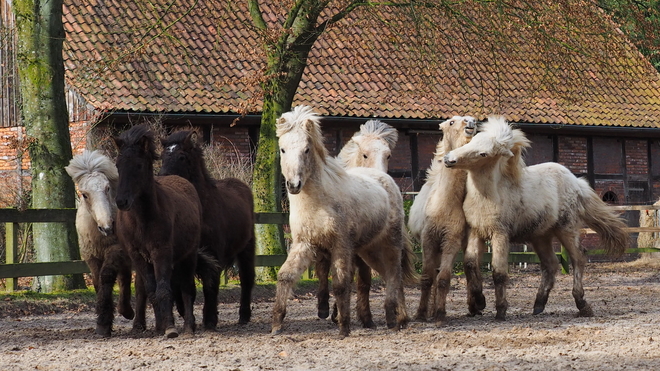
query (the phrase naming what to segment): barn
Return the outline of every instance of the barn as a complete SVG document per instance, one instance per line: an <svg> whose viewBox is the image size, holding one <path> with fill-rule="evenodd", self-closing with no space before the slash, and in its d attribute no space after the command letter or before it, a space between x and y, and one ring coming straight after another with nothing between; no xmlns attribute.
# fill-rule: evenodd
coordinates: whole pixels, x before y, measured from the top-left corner
<svg viewBox="0 0 660 371"><path fill-rule="evenodd" d="M521 26L502 24L496 36L478 31L492 26L493 18L480 13L489 9L476 7L464 10L484 24L465 24L440 14L427 30L429 43L412 43L411 28L396 8L358 9L337 26L327 30L315 44L293 105L308 104L322 114L327 146L334 155L366 119L378 118L397 128L400 140L390 162L390 172L405 192L419 190L439 136L437 124L454 115L471 115L483 120L490 114L502 115L525 131L533 143L526 155L528 165L553 160L566 166L576 175L586 177L604 200L616 204L648 203L660 197L660 76L603 12L586 5L575 16L590 20L577 30L546 20L554 37L571 43L549 54L537 35ZM151 1L150 8L142 2L64 0L64 24L67 35L64 53L72 144L76 151L103 145L104 134L141 121L156 121L169 129L189 125L201 131L205 140L221 147L230 155L249 159L254 154L260 123L259 73L264 63L258 36L251 27L244 2ZM11 43L3 43L0 52L1 95L0 102L0 181L4 184L3 206L14 205L29 183L29 157L24 147L25 137L17 111L15 59ZM2 0L2 27L11 26L10 1ZM272 5L263 9L273 22L283 15Z"/></svg>

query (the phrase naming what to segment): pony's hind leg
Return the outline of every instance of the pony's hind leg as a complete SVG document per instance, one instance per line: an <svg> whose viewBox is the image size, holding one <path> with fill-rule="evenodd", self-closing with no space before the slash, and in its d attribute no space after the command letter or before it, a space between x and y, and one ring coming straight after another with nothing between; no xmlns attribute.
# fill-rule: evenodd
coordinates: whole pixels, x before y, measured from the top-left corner
<svg viewBox="0 0 660 371"><path fill-rule="evenodd" d="M309 266L314 256L314 250L310 245L298 242L293 242L286 260L278 272L278 279L276 287L276 292L275 303L273 309L271 334L280 334L282 331L282 324L286 314L287 299L291 296L293 287L297 283L305 269Z"/></svg>
<svg viewBox="0 0 660 371"><path fill-rule="evenodd" d="M583 281L584 270L586 262L586 256L579 244L579 236L578 232L566 233L566 232L562 235L558 236L561 242L569 253L570 258L573 271L573 285L572 294L579 312L579 316L584 317L589 317L593 316L593 311L590 305L584 297Z"/></svg>
<svg viewBox="0 0 660 371"><path fill-rule="evenodd" d="M221 269L217 267L208 266L209 263L202 257L198 257L198 262L196 270L198 275L201 279L202 283L202 288L204 299L202 314L203 327L207 330L215 330L218 322L218 316L217 305L220 281L220 275Z"/></svg>
<svg viewBox="0 0 660 371"><path fill-rule="evenodd" d="M485 242L475 234L470 234L464 257L464 271L466 276L467 286L467 303L470 316L481 315L486 305L485 298L483 294L483 280L480 268L481 268L482 254L485 249Z"/></svg>
<svg viewBox="0 0 660 371"><path fill-rule="evenodd" d="M254 287L256 275L255 272L255 241L253 237L244 250L239 253L237 257L238 272L240 279L241 293L239 313L239 324L246 324L250 321L252 312L251 305L252 291Z"/></svg>
<svg viewBox="0 0 660 371"><path fill-rule="evenodd" d="M359 256L355 256L355 263L357 270L357 316L364 328L377 328L373 320L369 300L371 285L371 269Z"/></svg>
<svg viewBox="0 0 660 371"><path fill-rule="evenodd" d="M317 307L318 317L325 320L329 315L329 276L331 260L329 252L322 250L317 253L316 265L315 267L319 282L319 288L317 294Z"/></svg>
<svg viewBox="0 0 660 371"><path fill-rule="evenodd" d="M419 304L414 320L422 322L426 321L428 314L428 307L434 279L436 275L436 270L440 264L440 242L434 234L432 237L431 232L425 231L422 240L423 257L422 264L422 273L420 281L420 286L421 292Z"/></svg>
<svg viewBox="0 0 660 371"><path fill-rule="evenodd" d="M552 246L552 236L543 236L543 237L532 240L532 245L534 250L539 258L542 276L540 285L538 289L534 305L533 312L534 315L539 314L543 312L547 303L549 295L555 283L555 278L558 268L558 262Z"/></svg>
<svg viewBox="0 0 660 371"><path fill-rule="evenodd" d="M172 281L177 283L179 287L184 309L184 334L188 335L192 335L196 328L194 312L194 304L196 293L194 277L197 258L196 254L191 254L191 256L177 264L172 275ZM172 329L168 328L166 331L166 335L170 338Z"/></svg>
<svg viewBox="0 0 660 371"><path fill-rule="evenodd" d="M454 260L458 252L462 247L465 240L464 235L453 235L446 238L443 245L438 273L435 279L436 294L435 297L433 318L437 322L445 320L446 316L446 299L449 292L451 283L452 271L454 264Z"/></svg>

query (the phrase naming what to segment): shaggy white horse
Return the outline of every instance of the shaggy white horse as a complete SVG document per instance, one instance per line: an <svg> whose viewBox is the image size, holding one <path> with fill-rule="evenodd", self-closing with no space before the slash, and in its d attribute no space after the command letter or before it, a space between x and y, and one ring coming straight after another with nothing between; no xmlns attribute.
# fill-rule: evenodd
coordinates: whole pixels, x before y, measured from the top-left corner
<svg viewBox="0 0 660 371"><path fill-rule="evenodd" d="M370 120L360 126L360 130L354 134L350 140L344 145L337 157L341 161L345 168L365 167L378 169L384 172L388 172L389 160L398 140L398 131L393 127L379 120ZM370 307L369 296L371 285L371 268L357 255L355 261L357 272L357 316L365 328L375 328ZM317 256L317 261L315 267L319 282L319 290L317 294L318 317L325 319L329 314L329 284L328 279L330 267L330 254L321 252ZM332 314L332 320L336 321L337 312L335 304Z"/></svg>
<svg viewBox="0 0 660 371"><path fill-rule="evenodd" d="M469 142L477 131L477 123L475 118L468 116L455 116L439 125L443 135L437 146L431 166L427 173L427 180L414 201L410 211L408 226L412 235L421 242L423 254L420 303L415 318L419 321L425 321L428 315L428 307L432 287L435 286L435 300L432 306L431 316L437 321L443 320L446 314L446 297L449 291L454 260L458 252L465 249L467 242L466 236L467 226L463 209L463 200L465 196L466 172L449 169L442 162L446 153Z"/></svg>
<svg viewBox="0 0 660 371"><path fill-rule="evenodd" d="M412 253L404 242L404 216L402 198L397 185L389 175L377 169L366 168L344 169L339 161L329 156L323 143L319 117L309 106L298 106L278 119L276 132L279 140L282 173L285 178L290 204L290 226L293 241L286 260L278 274L277 290L273 314L272 332L276 334L282 332L282 323L286 313L286 303L292 292L293 286L314 259L318 250L325 250L329 252L334 267L333 288L337 305L340 337L348 336L350 330L350 297L355 253L382 276L386 285L385 313L388 328L398 329L406 325L408 320L403 289L404 277L415 276L411 259Z"/></svg>
<svg viewBox="0 0 660 371"><path fill-rule="evenodd" d="M119 280L119 295L118 312L129 320L135 316L130 304L131 288L131 262L129 256L120 246L114 231L114 225L117 209L114 199L118 180L118 173L113 161L98 151L85 151L80 155L75 156L65 169L76 184L80 195L80 200L76 215L76 226L81 256L90 268L94 287L97 294L97 302L96 306L97 320L96 333L103 336L111 336L114 309L112 295L115 279Z"/></svg>
<svg viewBox="0 0 660 371"><path fill-rule="evenodd" d="M388 166L389 160L398 140L398 131L390 125L378 120L370 120L360 126L360 131L355 133L349 142L348 141L337 156L344 164L346 168L361 167L375 168L384 172L388 172Z"/></svg>
<svg viewBox="0 0 660 371"><path fill-rule="evenodd" d="M521 130L512 128L502 117L491 117L469 143L448 153L444 158L445 165L455 169L465 169L468 173L466 198L463 207L470 230L467 250L465 259L471 261L470 267L478 272L481 248L485 240L491 240L493 255L492 262L496 301L496 319L505 320L507 307L506 292L509 246L510 241L530 243L541 260L542 280L535 300L533 313L538 314L544 310L550 292L554 284L558 263L552 244L553 237L557 238L567 250L570 256L573 270L573 296L580 316L593 316L592 308L585 299L582 281L586 259L585 251L579 245L580 228L585 224L597 232L606 251L614 255L621 255L628 246L629 238L623 228L627 226L597 195L584 179L577 179L565 166L550 162L527 167L522 159L522 151L531 144ZM467 289L477 296L482 295L481 280Z"/></svg>

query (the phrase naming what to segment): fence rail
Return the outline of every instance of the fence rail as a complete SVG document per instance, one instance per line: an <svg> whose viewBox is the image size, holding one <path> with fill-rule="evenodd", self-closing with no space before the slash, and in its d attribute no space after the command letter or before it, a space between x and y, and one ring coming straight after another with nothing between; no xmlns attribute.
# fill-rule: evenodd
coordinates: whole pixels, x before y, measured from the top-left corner
<svg viewBox="0 0 660 371"><path fill-rule="evenodd" d="M22 211L15 209L0 209L0 223L5 223L5 236L6 264L0 264L0 279L6 278L6 289L10 291L15 290L17 285L17 277L28 277L90 273L89 268L83 260L55 262L29 263L19 263L15 261L18 255L18 223L70 222L75 222L76 209L29 209ZM256 224L288 224L288 214L280 213L256 213ZM281 266L286 259L286 255L256 255L255 266L264 267ZM509 256L509 263L539 263L537 255L532 252L512 252ZM610 206L617 211L643 210L660 210L660 206L650 205L636 205L632 206ZM562 251L556 253L563 272L567 274L569 267L569 261L567 253L562 247ZM651 232L660 232L660 227L630 227L626 229L628 233ZM660 252L659 248L628 248L625 253L641 253ZM604 254L604 250L589 250L587 255L599 255ZM484 262L490 262L491 254L487 252L484 256ZM595 233L589 229L583 229L583 233ZM417 253L418 258L421 259L421 253Z"/></svg>

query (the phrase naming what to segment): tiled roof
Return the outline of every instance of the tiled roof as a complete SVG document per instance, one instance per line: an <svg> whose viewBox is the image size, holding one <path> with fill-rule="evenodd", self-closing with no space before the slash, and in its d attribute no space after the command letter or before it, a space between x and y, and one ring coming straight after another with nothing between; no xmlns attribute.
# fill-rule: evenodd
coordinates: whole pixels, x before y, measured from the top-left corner
<svg viewBox="0 0 660 371"><path fill-rule="evenodd" d="M502 114L514 122L584 125L655 127L660 116L660 77L653 68L597 10L589 14L607 30L605 36L589 30L576 33L575 45L587 45L579 52L549 58L532 34L503 25L498 40L515 40L506 46L485 42L468 29L438 15L430 53L404 43L406 24L393 16L394 9L378 8L358 11L326 32L314 46L294 104L312 104L321 114L336 116L396 118L446 118L457 114L484 117L490 113ZM253 81L265 63L256 33L250 28L243 2L181 0L173 3L169 1L65 0L64 21L67 38L65 45L65 63L69 83L94 107L101 110L145 111L154 112L234 113L259 95ZM158 8L158 3L173 4L169 12ZM391 23L391 29L375 22L376 17ZM276 19L277 11L270 11L268 19ZM493 20L476 14L475 19ZM258 100L253 111L260 111ZM145 40L144 47L134 48Z"/></svg>

